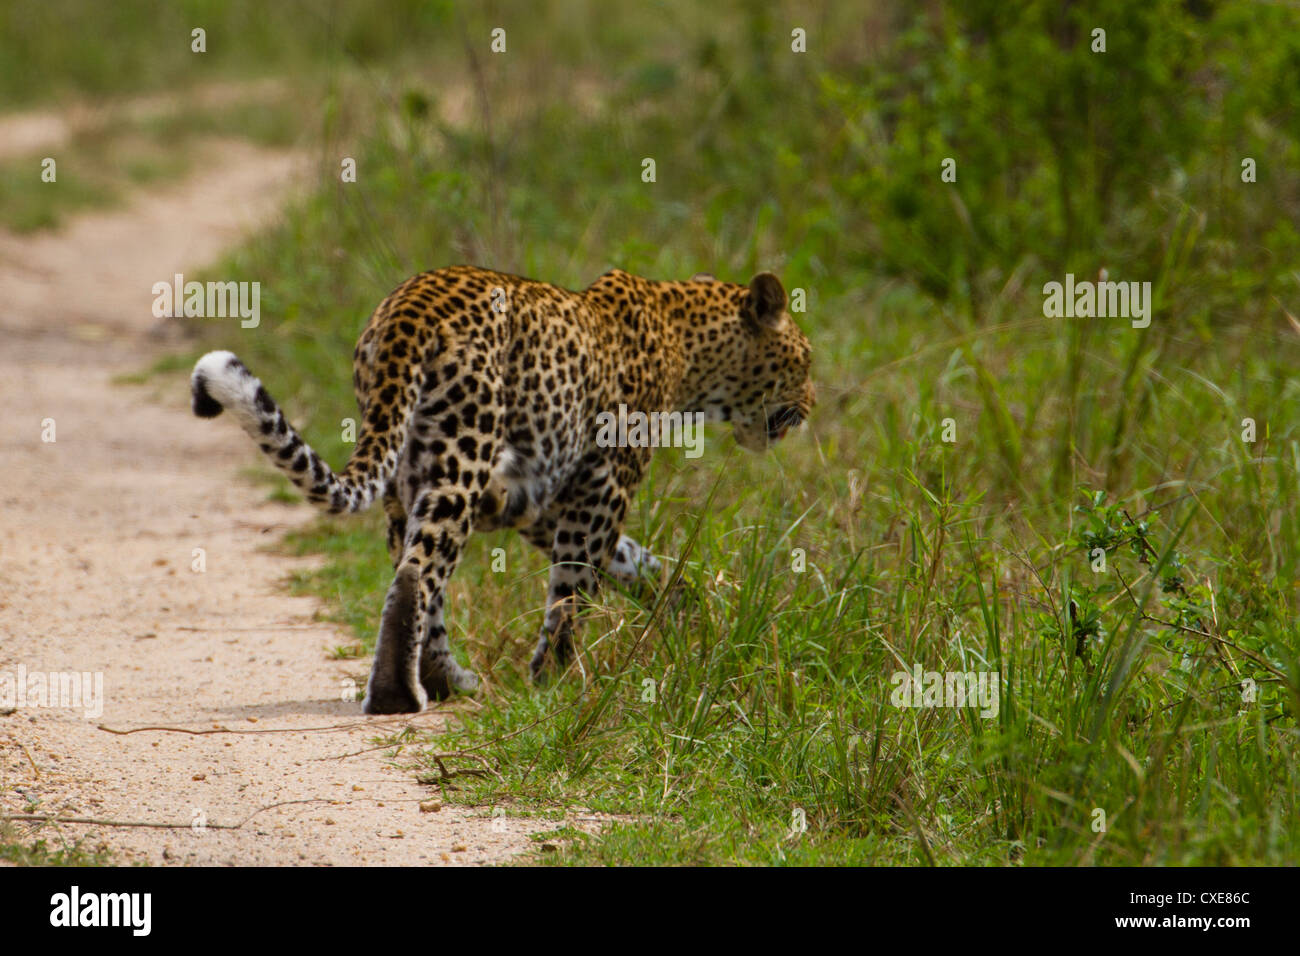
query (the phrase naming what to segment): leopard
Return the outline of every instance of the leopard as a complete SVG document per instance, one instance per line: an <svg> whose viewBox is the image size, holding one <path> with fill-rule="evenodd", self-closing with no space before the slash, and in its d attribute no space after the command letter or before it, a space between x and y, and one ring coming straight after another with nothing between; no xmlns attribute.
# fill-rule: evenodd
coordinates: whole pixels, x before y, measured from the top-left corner
<svg viewBox="0 0 1300 956"><path fill-rule="evenodd" d="M612 409L695 414L698 421L728 423L737 446L760 453L805 424L816 400L809 338L789 314L785 289L777 275L761 271L747 283L732 283L702 272L687 280L651 280L614 268L580 290L463 264L420 273L405 280L375 307L353 350L352 384L359 413L354 445L344 469L336 472L310 447L257 377L230 350L209 351L196 362L190 380L192 411L204 419L229 411L270 462L315 506L330 514L359 513L382 501L393 577L384 599L362 709L365 714L413 713L457 695L477 693L481 678L453 658L444 616L445 591L472 533L512 530L550 558L541 632L528 671L539 685L565 672L574 658L574 620L598 595L602 582L653 582L663 569L661 558L624 532L625 517L654 451L643 443L601 441L596 419Z"/></svg>

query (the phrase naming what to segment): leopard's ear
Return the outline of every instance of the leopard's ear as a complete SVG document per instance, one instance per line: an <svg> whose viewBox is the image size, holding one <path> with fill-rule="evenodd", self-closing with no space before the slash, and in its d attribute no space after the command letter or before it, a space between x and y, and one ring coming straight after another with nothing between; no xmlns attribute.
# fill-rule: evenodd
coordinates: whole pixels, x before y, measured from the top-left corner
<svg viewBox="0 0 1300 956"><path fill-rule="evenodd" d="M757 327L774 328L779 325L786 306L786 293L779 279L772 273L764 272L756 275L751 281L743 301L742 315Z"/></svg>

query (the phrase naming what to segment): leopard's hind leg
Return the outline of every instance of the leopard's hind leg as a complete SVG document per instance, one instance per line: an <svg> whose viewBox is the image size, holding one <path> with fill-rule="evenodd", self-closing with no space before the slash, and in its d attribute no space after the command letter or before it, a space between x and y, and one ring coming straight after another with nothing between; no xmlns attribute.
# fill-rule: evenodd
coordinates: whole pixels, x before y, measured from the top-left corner
<svg viewBox="0 0 1300 956"><path fill-rule="evenodd" d="M405 538L406 510L394 488L391 484L384 492L383 504L387 520L387 546L396 574L387 593L382 613L375 657L363 702L363 713L418 712L426 704L427 692L422 697L419 679L419 643L415 638L418 613L418 569L415 565L402 566L401 560Z"/></svg>
<svg viewBox="0 0 1300 956"><path fill-rule="evenodd" d="M419 568L413 564L399 567L387 593L383 609L374 659L362 705L363 712L369 714L408 713L422 710L427 700L427 693L419 682L419 642L415 639L418 616Z"/></svg>
<svg viewBox="0 0 1300 956"><path fill-rule="evenodd" d="M458 487L444 486L423 491L410 511L397 569L385 602L374 662L362 710L373 714L419 712L429 700L444 700L454 692L471 693L479 686L477 676L457 663L452 656L443 616L445 586L457 564L465 541L472 527L470 495Z"/></svg>
<svg viewBox="0 0 1300 956"><path fill-rule="evenodd" d="M478 421L477 411L497 403L501 385L484 357L465 352L426 372L429 384L420 400L397 483L396 500L384 502L389 521L390 555L395 555L397 571L386 602L365 709L369 713L411 712L421 709L428 700L442 700L454 693L471 693L478 688L478 677L453 660L443 614L446 584L459 562L465 542L474 529L484 489L488 486L500 433L479 433L465 423ZM401 549L393 548L393 539L401 531Z"/></svg>
<svg viewBox="0 0 1300 956"><path fill-rule="evenodd" d="M394 486L390 485L385 491L383 505L387 521L387 546L391 562L395 569L399 567L405 539L407 517L405 508Z"/></svg>

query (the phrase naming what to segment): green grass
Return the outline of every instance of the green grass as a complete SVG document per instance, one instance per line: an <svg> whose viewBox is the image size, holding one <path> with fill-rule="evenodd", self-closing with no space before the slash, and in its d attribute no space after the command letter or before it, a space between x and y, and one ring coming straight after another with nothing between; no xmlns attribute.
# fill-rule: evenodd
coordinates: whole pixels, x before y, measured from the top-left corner
<svg viewBox="0 0 1300 956"><path fill-rule="evenodd" d="M388 82L387 73L405 69L432 31L444 28L451 13L437 4L385 0L381 4L345 2L322 11L298 3L272 8L254 1L136 0L121 4L98 4L77 0L19 0L0 11L0 99L6 112L45 108L77 117L69 140L0 161L0 226L21 234L57 228L75 213L122 206L141 192L180 180L199 166L219 165L225 143L237 139L267 148L301 147L307 137L346 137L352 127L353 91L360 77L366 85L365 105L373 110L373 89ZM208 53L191 52L189 30L201 24L209 33ZM44 158L57 161L56 181L41 180ZM66 29L66 21L75 18L77 29Z"/></svg>
<svg viewBox="0 0 1300 956"><path fill-rule="evenodd" d="M80 839L70 843L61 837L57 838L57 845L52 846L44 839L31 840L30 834L19 834L16 824L0 815L0 861L19 866L104 866L113 864L113 854L107 846L89 847Z"/></svg>
<svg viewBox="0 0 1300 956"><path fill-rule="evenodd" d="M1176 44L1114 6L1112 42L1144 43L1136 57L1098 61L1066 51L1070 32L1027 15L1014 57L986 38L998 5L945 8L935 21L900 3L871 30L848 6L827 9L806 58L788 56L788 11L738 3L704 13L678 3L653 16L576 3L542 20L506 4L513 54L497 61L452 39L393 91L358 151L358 183L329 183L214 271L262 281L262 327L207 332L246 360L328 461L345 461L352 344L370 309L405 275L464 260L579 287L612 265L666 279L704 270L738 281L765 267L806 291L820 400L806 430L763 457L745 455L717 427L698 463L659 453L627 528L670 562L675 581L656 596L607 592L585 621L581 672L539 691L525 680L545 596L543 557L507 533L473 538L449 590L447 617L457 655L487 679L479 707L453 706L453 729L428 741L450 767L493 766L487 777L458 777L449 800L534 815L588 809L619 817L597 837L568 832L538 863L1223 864L1291 863L1300 855L1296 713L1300 712L1300 442L1295 260L1300 193L1290 87L1242 65L1298 55L1229 3L1205 23L1161 3ZM294 535L292 546L327 558L295 586L327 597L364 643L372 641L390 571L378 514ZM1105 267L1157 289L1156 320L1143 331L1122 320L1045 319L1041 284ZM995 672L1002 688L995 717L968 707L896 707L893 674L922 670ZM463 127L438 120L439 92L478 69L476 107ZM1268 158L1268 178L1246 187L1232 172L1244 149ZM957 190L938 181L938 157L963 157ZM1148 131L1132 119L1163 108L1173 129ZM1131 133L1132 144L1096 140L1109 123ZM657 159L658 183L639 180L644 156ZM465 33L484 36L491 22L472 12ZM1008 89L1022 112L996 119ZM861 50L862 33L883 33L880 49ZM494 547L505 548L506 572L491 571ZM1243 418L1257 422L1255 443L1242 441ZM1146 114L1113 91L1127 83Z"/></svg>
<svg viewBox="0 0 1300 956"><path fill-rule="evenodd" d="M123 373L113 377L112 383L116 385L144 385L168 376L173 380L167 384L183 384L188 381L188 374L192 369L198 354L182 353L165 355L155 360L149 367L133 372ZM179 379L178 373L185 373L185 379Z"/></svg>
<svg viewBox="0 0 1300 956"><path fill-rule="evenodd" d="M327 65L349 63L367 67L383 65L402 49L419 49L448 24L449 5L416 0L340 0L323 7L307 3L264 4L258 0L134 0L106 5L85 0L14 0L0 9L0 101L15 109L52 101L183 89L209 81L298 74ZM193 51L192 30L206 30L206 52Z"/></svg>
<svg viewBox="0 0 1300 956"><path fill-rule="evenodd" d="M62 152L56 160L54 183L41 180L43 155L0 161L0 225L14 232L28 233L57 227L70 212L107 208L119 203L121 198L120 181L115 177L101 175L98 165L81 166L64 158Z"/></svg>

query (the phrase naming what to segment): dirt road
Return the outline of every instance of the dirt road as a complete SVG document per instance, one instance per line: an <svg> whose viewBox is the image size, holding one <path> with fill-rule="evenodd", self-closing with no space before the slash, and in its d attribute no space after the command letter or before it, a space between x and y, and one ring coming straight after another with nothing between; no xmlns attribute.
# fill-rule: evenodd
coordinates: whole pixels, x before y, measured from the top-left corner
<svg viewBox="0 0 1300 956"><path fill-rule="evenodd" d="M529 834L563 824L502 818L449 806L423 813L419 804L439 795L372 747L377 732L411 724L437 728L445 718L436 712L399 720L362 717L358 702L343 700L351 680L363 685L368 662L331 660L327 651L351 637L314 621L316 602L284 595L279 584L300 562L265 552L282 532L312 518L308 507L270 504L235 473L258 456L241 430L192 418L182 389L157 402L151 388L113 384L115 376L142 368L157 348L150 338L152 284L201 267L242 234L269 219L304 178L303 162L231 142L214 164L183 184L140 197L121 212L81 218L59 233L22 238L0 234L0 812L182 826L171 828L14 823L18 833L56 845L79 838L111 847L114 861L160 864L421 864L494 862L535 846ZM102 677L102 714L92 692L78 707L35 706L42 681L73 673ZM162 726L224 732L201 734L160 731L114 734L100 730ZM20 676L30 699L17 701ZM3 703L6 677L15 703Z"/></svg>

